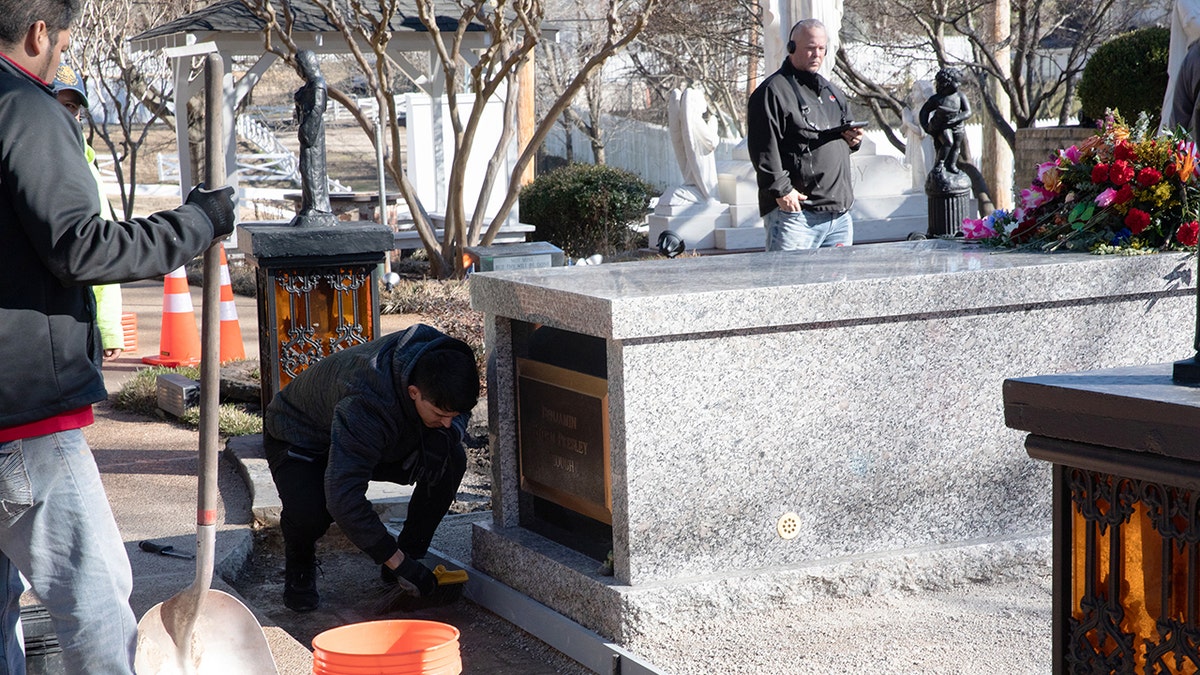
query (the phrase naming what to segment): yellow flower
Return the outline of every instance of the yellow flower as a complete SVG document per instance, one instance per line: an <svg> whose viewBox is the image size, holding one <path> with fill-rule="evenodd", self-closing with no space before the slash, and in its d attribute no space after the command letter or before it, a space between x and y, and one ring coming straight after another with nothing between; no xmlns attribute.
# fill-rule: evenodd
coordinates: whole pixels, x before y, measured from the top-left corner
<svg viewBox="0 0 1200 675"><path fill-rule="evenodd" d="M1169 183L1163 181L1151 188L1153 202L1157 207L1161 207L1172 197L1172 189Z"/></svg>

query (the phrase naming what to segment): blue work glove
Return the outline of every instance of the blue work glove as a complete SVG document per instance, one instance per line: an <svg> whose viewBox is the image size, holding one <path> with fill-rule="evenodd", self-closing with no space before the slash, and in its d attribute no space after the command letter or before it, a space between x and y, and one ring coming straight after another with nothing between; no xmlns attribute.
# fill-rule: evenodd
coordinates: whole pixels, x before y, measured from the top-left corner
<svg viewBox="0 0 1200 675"><path fill-rule="evenodd" d="M233 199L234 189L230 186L209 190L201 183L192 189L184 203L197 205L209 219L213 227L213 240L232 234L235 223L235 205Z"/></svg>

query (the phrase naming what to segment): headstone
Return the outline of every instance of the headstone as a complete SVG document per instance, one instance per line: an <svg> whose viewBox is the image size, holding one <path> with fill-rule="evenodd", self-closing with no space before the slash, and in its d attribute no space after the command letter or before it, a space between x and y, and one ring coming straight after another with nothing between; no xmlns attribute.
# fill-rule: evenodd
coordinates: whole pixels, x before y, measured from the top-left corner
<svg viewBox="0 0 1200 675"><path fill-rule="evenodd" d="M473 246L465 247L465 252L471 257L476 271L481 272L549 267L562 267L565 263L565 256L562 250L547 242L526 242L493 246Z"/></svg>

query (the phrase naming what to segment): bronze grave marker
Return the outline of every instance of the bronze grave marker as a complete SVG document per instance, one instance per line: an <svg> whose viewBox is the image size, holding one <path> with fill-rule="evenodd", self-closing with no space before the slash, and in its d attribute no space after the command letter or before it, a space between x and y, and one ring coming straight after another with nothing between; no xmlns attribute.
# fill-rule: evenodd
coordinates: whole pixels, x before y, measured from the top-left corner
<svg viewBox="0 0 1200 675"><path fill-rule="evenodd" d="M527 359L517 359L518 439L522 490L607 524L612 524L612 506L607 383L605 379Z"/></svg>

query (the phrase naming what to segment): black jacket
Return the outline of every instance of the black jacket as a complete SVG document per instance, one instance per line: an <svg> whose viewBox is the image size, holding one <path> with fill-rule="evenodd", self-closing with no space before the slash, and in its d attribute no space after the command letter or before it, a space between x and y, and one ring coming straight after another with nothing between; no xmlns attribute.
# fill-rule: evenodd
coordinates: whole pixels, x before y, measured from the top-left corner
<svg viewBox="0 0 1200 675"><path fill-rule="evenodd" d="M854 201L849 154L854 151L844 140L838 127L850 120L846 97L837 87L818 74L797 70L786 59L781 68L758 86L749 99L747 148L757 176L760 212L764 216L777 207L776 199L787 194L793 187L809 198L801 204L804 210L836 212L848 212Z"/></svg>
<svg viewBox="0 0 1200 675"><path fill-rule="evenodd" d="M124 223L102 220L95 181L87 166L78 124L44 84L28 75L6 59L0 57L0 429L32 423L103 400L107 396L100 370L102 348L90 285L131 281L171 272L204 250L213 240L213 225L197 206L187 206Z"/></svg>
<svg viewBox="0 0 1200 675"><path fill-rule="evenodd" d="M454 349L475 357L467 344L420 323L404 331L388 334L374 341L335 352L303 371L273 398L264 417L264 432L274 439L307 451L309 457L327 456L325 487L327 509L349 540L380 564L397 551L396 541L389 534L365 496L369 481L375 476L411 475L414 483L426 457L447 454L450 445L461 445L470 414L456 416L450 429L430 429L423 424L407 391L413 366L421 355L431 350Z"/></svg>

